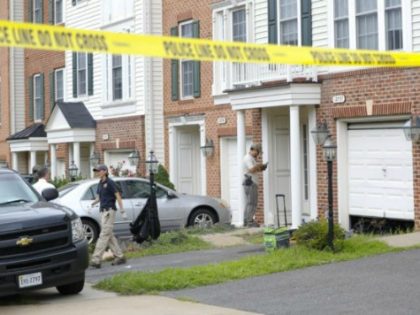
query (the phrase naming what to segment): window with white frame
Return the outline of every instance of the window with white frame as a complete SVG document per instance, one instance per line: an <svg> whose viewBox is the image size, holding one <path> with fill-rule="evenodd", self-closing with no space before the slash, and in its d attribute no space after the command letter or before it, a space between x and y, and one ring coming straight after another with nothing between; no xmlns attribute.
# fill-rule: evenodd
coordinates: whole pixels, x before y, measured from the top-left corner
<svg viewBox="0 0 420 315"><path fill-rule="evenodd" d="M180 74L181 80L181 98L189 98L193 97L193 60L181 60L181 76ZM180 24L180 37L184 37L191 38L193 37L193 21L189 21Z"/></svg>
<svg viewBox="0 0 420 315"><path fill-rule="evenodd" d="M335 39L335 47L340 48L349 48L349 30L348 7L348 0L334 0L334 18L335 36L334 41Z"/></svg>
<svg viewBox="0 0 420 315"><path fill-rule="evenodd" d="M246 42L247 40L246 17L246 13L245 8L243 8L232 11L232 39L233 41L242 42Z"/></svg>
<svg viewBox="0 0 420 315"><path fill-rule="evenodd" d="M356 40L358 49L378 49L378 25L377 4L377 0L356 0Z"/></svg>
<svg viewBox="0 0 420 315"><path fill-rule="evenodd" d="M76 67L77 75L77 96L82 96L87 95L88 74L87 63L87 54L85 53L77 53L77 63Z"/></svg>
<svg viewBox="0 0 420 315"><path fill-rule="evenodd" d="M33 22L36 23L41 23L43 22L42 13L42 5L43 1L41 0L33 0Z"/></svg>
<svg viewBox="0 0 420 315"><path fill-rule="evenodd" d="M57 24L61 24L64 22L63 7L63 0L54 0L54 23Z"/></svg>
<svg viewBox="0 0 420 315"><path fill-rule="evenodd" d="M56 69L54 72L54 81L55 87L54 85L55 91L55 101L63 101L64 99L64 68L59 68L61 69Z"/></svg>
<svg viewBox="0 0 420 315"><path fill-rule="evenodd" d="M35 121L40 120L42 120L43 115L42 110L43 110L42 101L43 96L42 85L42 78L40 74L37 74L33 76L33 107L34 119Z"/></svg>
<svg viewBox="0 0 420 315"><path fill-rule="evenodd" d="M126 19L132 17L134 14L134 0L102 0L103 4L103 23L106 24L112 23Z"/></svg>
<svg viewBox="0 0 420 315"><path fill-rule="evenodd" d="M298 11L297 0L280 0L280 43L284 45L298 45Z"/></svg>
<svg viewBox="0 0 420 315"><path fill-rule="evenodd" d="M130 100L132 97L132 57L127 55L109 55L107 58L107 73L108 89L107 100L111 102L113 101L126 100Z"/></svg>
<svg viewBox="0 0 420 315"><path fill-rule="evenodd" d="M385 22L386 50L398 50L403 48L403 40L402 19L402 15L401 0L385 0Z"/></svg>

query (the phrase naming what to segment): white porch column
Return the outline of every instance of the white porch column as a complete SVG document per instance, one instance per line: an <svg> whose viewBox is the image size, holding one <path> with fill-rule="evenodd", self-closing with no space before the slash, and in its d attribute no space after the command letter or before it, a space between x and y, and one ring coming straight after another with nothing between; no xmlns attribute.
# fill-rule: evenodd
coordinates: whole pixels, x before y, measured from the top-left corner
<svg viewBox="0 0 420 315"><path fill-rule="evenodd" d="M81 168L80 161L80 142L74 142L73 145L73 160L78 169L79 174L78 174L79 176Z"/></svg>
<svg viewBox="0 0 420 315"><path fill-rule="evenodd" d="M90 143L90 147L89 162L89 172L90 178L94 178L94 174L93 169L94 166L92 164L90 158L93 154L95 149L95 143L91 142L93 143Z"/></svg>
<svg viewBox="0 0 420 315"><path fill-rule="evenodd" d="M30 160L28 173L32 173L33 168L36 164L36 151L30 151Z"/></svg>
<svg viewBox="0 0 420 315"><path fill-rule="evenodd" d="M317 199L318 195L317 190L317 150L315 142L309 137L308 141L309 145L309 188L310 208L311 220L315 220L318 216L318 206ZM316 111L315 107L308 108L308 128L309 132L316 128Z"/></svg>
<svg viewBox="0 0 420 315"><path fill-rule="evenodd" d="M48 151L45 151L44 154L44 165L47 165L48 159Z"/></svg>
<svg viewBox="0 0 420 315"><path fill-rule="evenodd" d="M50 173L51 179L53 179L57 177L57 165L56 148L56 144L51 144L50 147L50 155L51 159L50 164Z"/></svg>
<svg viewBox="0 0 420 315"><path fill-rule="evenodd" d="M243 167L242 163L246 150L246 142L245 119L245 111L238 110L237 113L237 151L238 171L237 169L239 182L238 184L239 190L238 210L232 214L232 223L237 226L243 226L244 222L245 200L245 195L242 184L243 180Z"/></svg>
<svg viewBox="0 0 420 315"><path fill-rule="evenodd" d="M292 228L297 228L301 223L301 219L302 203L301 199L302 195L301 162L300 128L299 107L297 106L290 106L290 150L291 172L291 198L292 220Z"/></svg>
<svg viewBox="0 0 420 315"><path fill-rule="evenodd" d="M19 169L18 162L18 153L16 152L12 152L12 169L16 171L20 170Z"/></svg>

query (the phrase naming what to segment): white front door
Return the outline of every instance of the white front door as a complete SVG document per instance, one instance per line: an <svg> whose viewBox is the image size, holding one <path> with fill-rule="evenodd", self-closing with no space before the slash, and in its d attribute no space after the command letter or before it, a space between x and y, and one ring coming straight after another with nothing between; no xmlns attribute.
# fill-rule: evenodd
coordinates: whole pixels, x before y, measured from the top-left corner
<svg viewBox="0 0 420 315"><path fill-rule="evenodd" d="M177 175L175 181L175 187L178 192L192 194L201 194L200 152L200 134L198 125L194 126L190 126L177 128L176 133L177 137L176 141L177 145L176 152L176 163Z"/></svg>
<svg viewBox="0 0 420 315"><path fill-rule="evenodd" d="M406 140L402 130L389 128L396 127L401 127L403 123L385 125L378 124L366 124L350 125L348 133L348 174L349 196L349 215L381 217L396 219L414 219L412 152L412 142Z"/></svg>
<svg viewBox="0 0 420 315"><path fill-rule="evenodd" d="M284 226L286 220L284 214L283 199L275 197L278 194L284 194L286 199L287 218L287 222L291 224L291 215L290 202L291 198L290 183L291 178L290 167L290 143L289 116L282 114L274 114L269 116L269 124L271 132L269 143L268 161L269 163L269 180L270 184L268 188L270 198L269 203L270 211L273 215L273 222L276 226L279 223ZM279 218L277 215L277 209L279 212Z"/></svg>
<svg viewBox="0 0 420 315"><path fill-rule="evenodd" d="M235 138L226 137L221 139L221 195L222 199L228 202L232 213L233 220L241 217L239 214L239 198L242 187L240 183L243 182L238 177L238 163L241 163L243 157L237 157L237 139ZM251 139L246 139L246 150L248 151L251 145ZM242 222L231 222L235 224L242 224Z"/></svg>

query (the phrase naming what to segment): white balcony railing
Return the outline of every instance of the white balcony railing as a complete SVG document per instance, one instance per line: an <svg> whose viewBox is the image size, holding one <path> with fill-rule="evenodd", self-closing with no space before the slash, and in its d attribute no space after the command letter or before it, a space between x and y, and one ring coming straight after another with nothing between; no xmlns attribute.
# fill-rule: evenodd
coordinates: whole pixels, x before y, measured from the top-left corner
<svg viewBox="0 0 420 315"><path fill-rule="evenodd" d="M312 66L294 65L266 64L225 63L219 63L216 67L214 92L234 89L250 87L251 86L258 86L268 82L279 81L291 82L298 78L313 82L317 82L317 67Z"/></svg>

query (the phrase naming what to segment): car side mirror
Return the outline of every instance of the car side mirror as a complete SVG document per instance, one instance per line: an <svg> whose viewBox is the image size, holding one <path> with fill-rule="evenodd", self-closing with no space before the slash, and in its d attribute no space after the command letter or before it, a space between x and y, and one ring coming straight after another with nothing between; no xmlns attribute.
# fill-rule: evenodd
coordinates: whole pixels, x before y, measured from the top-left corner
<svg viewBox="0 0 420 315"><path fill-rule="evenodd" d="M177 196L174 192L170 191L167 191L167 197L168 199L172 199L177 198Z"/></svg>
<svg viewBox="0 0 420 315"><path fill-rule="evenodd" d="M49 201L55 199L59 196L58 190L54 188L47 188L42 191L42 195L46 201Z"/></svg>

